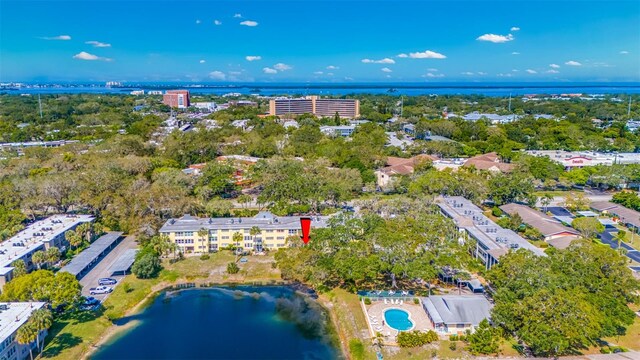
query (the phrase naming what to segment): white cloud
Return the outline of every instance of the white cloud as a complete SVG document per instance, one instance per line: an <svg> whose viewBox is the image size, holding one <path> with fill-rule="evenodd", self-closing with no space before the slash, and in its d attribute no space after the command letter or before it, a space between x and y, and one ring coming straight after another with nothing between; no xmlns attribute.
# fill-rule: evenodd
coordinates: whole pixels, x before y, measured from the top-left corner
<svg viewBox="0 0 640 360"><path fill-rule="evenodd" d="M240 22L240 25L251 27L253 27L258 26L258 22L249 20L244 21Z"/></svg>
<svg viewBox="0 0 640 360"><path fill-rule="evenodd" d="M95 61L112 61L112 59L103 57L101 57L83 51L73 56L74 59L82 60Z"/></svg>
<svg viewBox="0 0 640 360"><path fill-rule="evenodd" d="M274 65L273 68L279 71L284 71L293 69L292 68L292 66L282 63L278 63Z"/></svg>
<svg viewBox="0 0 640 360"><path fill-rule="evenodd" d="M483 76L488 74L485 72L478 72L477 74Z"/></svg>
<svg viewBox="0 0 640 360"><path fill-rule="evenodd" d="M241 71L229 71L228 74L231 75L238 76L236 75L241 75L243 70Z"/></svg>
<svg viewBox="0 0 640 360"><path fill-rule="evenodd" d="M266 67L262 69L265 74L276 74L278 71L275 69L267 67Z"/></svg>
<svg viewBox="0 0 640 360"><path fill-rule="evenodd" d="M511 27L510 31L515 32L515 31L519 31L520 29L519 27L513 26L515 27Z"/></svg>
<svg viewBox="0 0 640 360"><path fill-rule="evenodd" d="M387 75L384 77L388 78L391 78L391 75Z"/></svg>
<svg viewBox="0 0 640 360"><path fill-rule="evenodd" d="M355 78L350 77L344 77L344 80L349 81L355 80L353 79Z"/></svg>
<svg viewBox="0 0 640 360"><path fill-rule="evenodd" d="M323 73L323 71L315 71L314 74L317 75L322 75Z"/></svg>
<svg viewBox="0 0 640 360"><path fill-rule="evenodd" d="M629 52L625 50L621 51L620 50L619 54L625 55L629 54Z"/></svg>
<svg viewBox="0 0 640 360"><path fill-rule="evenodd" d="M92 45L97 48L111 47L111 44L99 42L100 41L88 41L84 43L87 44Z"/></svg>
<svg viewBox="0 0 640 360"><path fill-rule="evenodd" d="M464 75L468 75L470 76L475 74L472 72L466 71L468 72L463 72L460 74Z"/></svg>
<svg viewBox="0 0 640 360"><path fill-rule="evenodd" d="M209 77L212 79L217 80L225 80L226 78L226 74L221 71L216 70L209 73Z"/></svg>
<svg viewBox="0 0 640 360"><path fill-rule="evenodd" d="M560 66L556 64L551 64L548 66L555 69L560 68Z"/></svg>
<svg viewBox="0 0 640 360"><path fill-rule="evenodd" d="M537 71L531 69L527 69L526 72L530 74L537 74Z"/></svg>
<svg viewBox="0 0 640 360"><path fill-rule="evenodd" d="M515 51L510 54L514 55L520 55L520 52L515 52Z"/></svg>
<svg viewBox="0 0 640 360"><path fill-rule="evenodd" d="M71 36L67 35L58 35L60 36L48 37L41 37L41 39L46 40L61 40L66 41L71 40Z"/></svg>
<svg viewBox="0 0 640 360"><path fill-rule="evenodd" d="M583 65L579 62L571 60L572 61L569 61L565 62L565 65L574 66L579 66Z"/></svg>
<svg viewBox="0 0 640 360"><path fill-rule="evenodd" d="M203 64L207 61L203 60L200 60L199 63L201 64Z"/></svg>
<svg viewBox="0 0 640 360"><path fill-rule="evenodd" d="M337 66L330 65L325 68L328 70L337 70L340 68Z"/></svg>
<svg viewBox="0 0 640 360"><path fill-rule="evenodd" d="M435 68L428 68L427 71L430 72L438 72L439 70Z"/></svg>
<svg viewBox="0 0 640 360"><path fill-rule="evenodd" d="M222 23L221 21L216 19L213 23L215 23L213 24L218 26L223 24Z"/></svg>
<svg viewBox="0 0 640 360"><path fill-rule="evenodd" d="M545 72L551 74L555 74L559 73L559 71L552 69L548 70Z"/></svg>
<svg viewBox="0 0 640 360"><path fill-rule="evenodd" d="M334 73L330 72L329 72L325 75L330 76L334 76Z"/></svg>
<svg viewBox="0 0 640 360"><path fill-rule="evenodd" d="M502 43L514 40L514 38L512 34L505 35L489 34L490 33L479 36L476 40L482 41L486 41L494 43Z"/></svg>
<svg viewBox="0 0 640 360"><path fill-rule="evenodd" d="M424 77L433 78L441 78L445 76L444 74L435 74L431 72L429 72L423 76L426 76Z"/></svg>
<svg viewBox="0 0 640 360"><path fill-rule="evenodd" d="M246 56L245 58L246 60L251 62L252 61L257 61L262 59L261 56Z"/></svg>
<svg viewBox="0 0 640 360"><path fill-rule="evenodd" d="M405 53L400 53L402 54L398 54L397 57L400 58L408 58L408 55Z"/></svg>
<svg viewBox="0 0 640 360"><path fill-rule="evenodd" d="M197 24L201 24L201 20L198 19L194 22Z"/></svg>
<svg viewBox="0 0 640 360"><path fill-rule="evenodd" d="M362 63L367 63L386 64L395 64L395 61L392 59L388 58L384 58L379 60L365 59L361 59Z"/></svg>
<svg viewBox="0 0 640 360"><path fill-rule="evenodd" d="M380 70L387 73L389 73L393 71L387 67L385 67Z"/></svg>
<svg viewBox="0 0 640 360"><path fill-rule="evenodd" d="M238 13L237 13L232 17L237 18L242 18L242 15Z"/></svg>
<svg viewBox="0 0 640 360"><path fill-rule="evenodd" d="M512 69L512 72L519 72L519 70L517 69Z"/></svg>
<svg viewBox="0 0 640 360"><path fill-rule="evenodd" d="M409 57L415 59L428 59L426 58L435 59L444 59L447 57L446 56L440 53L429 50L425 50L424 52L417 52L411 53L410 52Z"/></svg>
<svg viewBox="0 0 640 360"><path fill-rule="evenodd" d="M514 75L510 73L498 73L497 76L500 77L511 77Z"/></svg>

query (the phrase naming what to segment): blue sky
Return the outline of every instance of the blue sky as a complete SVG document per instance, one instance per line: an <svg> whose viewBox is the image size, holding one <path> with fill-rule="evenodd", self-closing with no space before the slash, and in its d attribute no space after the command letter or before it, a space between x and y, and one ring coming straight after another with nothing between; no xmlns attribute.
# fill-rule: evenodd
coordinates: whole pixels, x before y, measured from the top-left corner
<svg viewBox="0 0 640 360"><path fill-rule="evenodd" d="M244 1L169 1L165 0L127 1L10 1L0 0L0 81L110 81L281 82L468 82L525 81L537 82L588 81L640 81L640 1L418 1L355 0L331 1Z"/></svg>

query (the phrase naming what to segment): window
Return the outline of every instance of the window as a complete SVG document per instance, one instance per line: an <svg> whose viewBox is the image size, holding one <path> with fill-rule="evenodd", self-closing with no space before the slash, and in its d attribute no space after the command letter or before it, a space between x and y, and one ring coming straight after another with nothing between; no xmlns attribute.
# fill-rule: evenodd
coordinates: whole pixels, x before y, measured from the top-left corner
<svg viewBox="0 0 640 360"><path fill-rule="evenodd" d="M248 242L244 244L244 247L247 248L252 248L253 246L253 244L249 242Z"/></svg>
<svg viewBox="0 0 640 360"><path fill-rule="evenodd" d="M222 236L221 238L224 240L228 240L229 238L229 236Z"/></svg>
<svg viewBox="0 0 640 360"><path fill-rule="evenodd" d="M289 235L293 235L297 234L298 230L297 232L297 229L289 229L288 231Z"/></svg>
<svg viewBox="0 0 640 360"><path fill-rule="evenodd" d="M279 236L278 235L277 240L285 240L285 237L283 236Z"/></svg>
<svg viewBox="0 0 640 360"><path fill-rule="evenodd" d="M218 249L218 245L216 244L211 244L210 246L210 250L215 251L219 250Z"/></svg>
<svg viewBox="0 0 640 360"><path fill-rule="evenodd" d="M285 232L285 229L278 229L277 231L278 233L282 233Z"/></svg>
<svg viewBox="0 0 640 360"><path fill-rule="evenodd" d="M266 237L266 240L272 240L275 238L272 236L268 237Z"/></svg>
<svg viewBox="0 0 640 360"><path fill-rule="evenodd" d="M211 239L209 240L214 242L218 240L218 237L216 236L212 236L209 238Z"/></svg>
<svg viewBox="0 0 640 360"><path fill-rule="evenodd" d="M250 241L252 240L252 236L248 235L250 236L246 236L245 234L244 239L246 241Z"/></svg>

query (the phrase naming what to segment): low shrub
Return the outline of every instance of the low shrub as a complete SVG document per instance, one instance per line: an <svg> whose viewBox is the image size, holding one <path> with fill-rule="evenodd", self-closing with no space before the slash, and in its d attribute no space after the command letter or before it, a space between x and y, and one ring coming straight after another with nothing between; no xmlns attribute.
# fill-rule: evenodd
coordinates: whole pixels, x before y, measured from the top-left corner
<svg viewBox="0 0 640 360"><path fill-rule="evenodd" d="M364 304L367 305L371 305L371 301L370 298L364 298Z"/></svg>
<svg viewBox="0 0 640 360"><path fill-rule="evenodd" d="M200 260L208 260L210 259L210 255L208 254L203 254L200 256Z"/></svg>
<svg viewBox="0 0 640 360"><path fill-rule="evenodd" d="M238 266L235 262L229 262L227 266L227 273L232 274L237 274L240 270Z"/></svg>
<svg viewBox="0 0 640 360"><path fill-rule="evenodd" d="M437 333L432 330L425 332L415 330L410 332L400 332L397 337L397 342L400 347L419 347L436 341L439 339Z"/></svg>

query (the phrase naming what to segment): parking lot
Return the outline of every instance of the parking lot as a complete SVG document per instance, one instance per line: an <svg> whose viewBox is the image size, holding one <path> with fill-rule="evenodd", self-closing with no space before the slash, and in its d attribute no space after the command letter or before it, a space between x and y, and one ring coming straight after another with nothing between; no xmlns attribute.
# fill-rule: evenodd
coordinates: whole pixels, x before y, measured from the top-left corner
<svg viewBox="0 0 640 360"><path fill-rule="evenodd" d="M135 249L137 245L134 237L128 236L123 240L114 248L88 273L79 281L82 286L82 296L92 296L101 301L103 301L109 294L90 295L90 288L98 287L98 280L101 278L113 278L119 281L124 277L122 274L112 276L110 269L115 262L129 249ZM112 287L117 286L117 284L112 286Z"/></svg>

